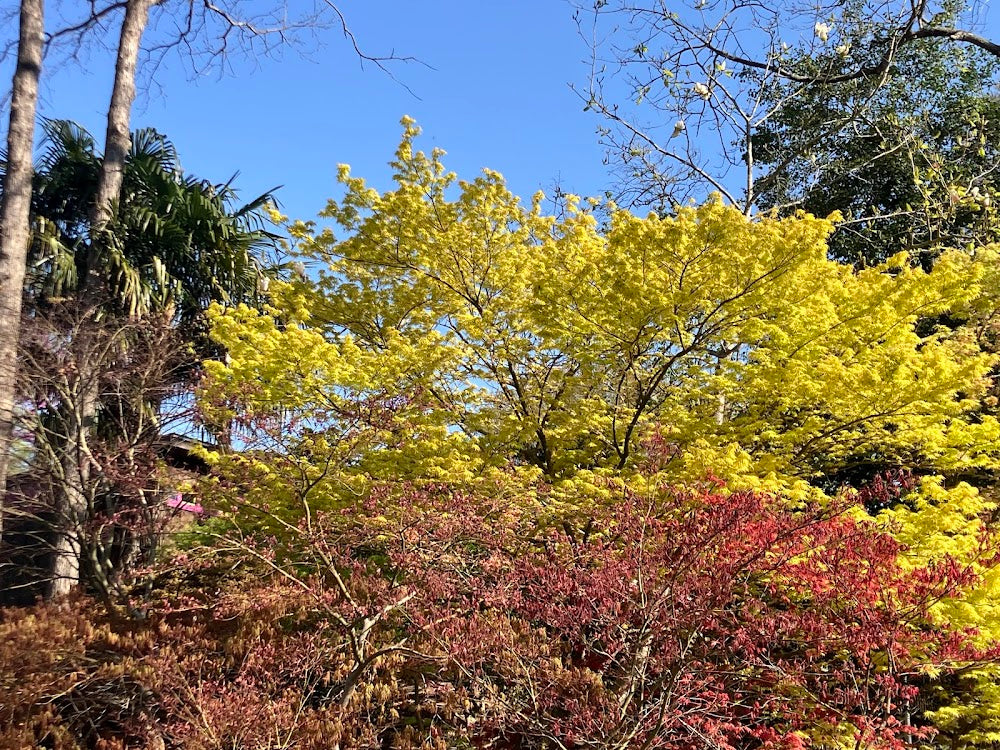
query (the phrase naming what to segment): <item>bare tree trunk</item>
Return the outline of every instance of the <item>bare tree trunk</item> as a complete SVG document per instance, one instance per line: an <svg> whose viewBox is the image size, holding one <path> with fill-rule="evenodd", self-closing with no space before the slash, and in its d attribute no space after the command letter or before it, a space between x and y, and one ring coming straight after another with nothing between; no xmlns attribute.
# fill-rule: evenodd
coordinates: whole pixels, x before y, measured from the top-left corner
<svg viewBox="0 0 1000 750"><path fill-rule="evenodd" d="M42 63L44 23L44 0L22 0L20 10L20 26L17 62L13 78L10 119L7 143L7 167L0 210L0 534L3 529L3 505L12 444L15 383L17 374L16 355L18 341L25 267L30 234L29 213L32 190L34 133L39 80Z"/></svg>
<svg viewBox="0 0 1000 750"><path fill-rule="evenodd" d="M107 118L107 127L103 161L92 212L91 231L95 236L102 231L111 220L113 208L120 196L122 186L125 162L131 146L130 129L130 113L136 94L136 69L141 40L147 25L150 9L156 4L156 0L128 0L121 30L116 62L114 83ZM91 276L101 271L92 267L87 270Z"/></svg>
<svg viewBox="0 0 1000 750"><path fill-rule="evenodd" d="M56 598L69 593L79 584L83 536L92 508L91 458L87 443L96 413L96 405L99 394L97 375L100 365L94 361L96 353L90 345L94 333L87 320L77 331L73 346L78 347L75 358L76 381L68 390L71 395L63 406L65 441L61 447L61 486L54 518L54 541L51 574L48 590L49 598Z"/></svg>
<svg viewBox="0 0 1000 750"><path fill-rule="evenodd" d="M57 598L69 594L79 583L80 577L81 547L78 528L79 524L73 519L59 514L55 520L57 527L53 550L53 558L47 594L49 598Z"/></svg>

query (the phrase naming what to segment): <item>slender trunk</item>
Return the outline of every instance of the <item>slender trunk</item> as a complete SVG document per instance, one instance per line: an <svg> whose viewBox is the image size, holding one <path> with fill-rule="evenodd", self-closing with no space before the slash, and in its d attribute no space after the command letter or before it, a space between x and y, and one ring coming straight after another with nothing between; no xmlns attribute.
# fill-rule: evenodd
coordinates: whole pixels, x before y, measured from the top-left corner
<svg viewBox="0 0 1000 750"><path fill-rule="evenodd" d="M67 595L78 585L80 577L81 547L78 530L79 523L61 513L56 522L57 526L54 544L50 577L47 594L49 598L56 598ZM66 505L77 499L73 498Z"/></svg>
<svg viewBox="0 0 1000 750"><path fill-rule="evenodd" d="M131 0L127 3L120 35L112 94L108 111L103 161L91 217L91 232L94 238L105 229L112 218L114 207L120 197L126 160L131 146L130 127L130 113L136 94L136 69L141 40L148 22L149 12L157 0ZM92 266L88 269L90 275L99 274L100 269Z"/></svg>
<svg viewBox="0 0 1000 750"><path fill-rule="evenodd" d="M7 142L7 167L0 210L0 534L3 529L3 500L6 490L6 480L11 456L16 375L16 350L18 344L23 286L30 232L29 213L32 190L32 160L38 86L42 63L44 0L21 0L18 55L13 79L9 128Z"/></svg>
<svg viewBox="0 0 1000 750"><path fill-rule="evenodd" d="M86 304L98 306L105 302L109 292L104 277L105 236L121 194L126 160L131 147L130 115L136 92L135 78L141 39L147 25L150 10L157 0L128 0L119 39L113 88L108 111L103 161L91 214L90 248L80 294ZM58 520L66 526L58 529L50 595L57 596L67 593L79 583L80 545L76 535L89 516L90 464L86 449L89 436L96 422L100 397L98 363L81 361L78 374L81 384L77 414L70 422L63 462L64 489ZM83 351L88 348L83 341Z"/></svg>
<svg viewBox="0 0 1000 750"><path fill-rule="evenodd" d="M72 395L61 408L65 443L61 446L60 467L61 490L55 510L54 529L55 535L51 575L48 591L49 598L55 598L69 593L79 582L84 535L93 504L92 500L91 459L87 442L91 433L96 409L91 409L90 395L99 393L96 369L92 366L95 352L91 344L91 320L86 320L75 329L73 345L76 349L74 382L69 390Z"/></svg>
<svg viewBox="0 0 1000 750"><path fill-rule="evenodd" d="M721 426L725 423L726 419L727 398L724 392L720 392L717 396L717 404L714 417L716 424ZM723 371L723 358L720 356L717 361L714 374L718 377L722 375ZM723 342L722 346L725 350L725 343Z"/></svg>

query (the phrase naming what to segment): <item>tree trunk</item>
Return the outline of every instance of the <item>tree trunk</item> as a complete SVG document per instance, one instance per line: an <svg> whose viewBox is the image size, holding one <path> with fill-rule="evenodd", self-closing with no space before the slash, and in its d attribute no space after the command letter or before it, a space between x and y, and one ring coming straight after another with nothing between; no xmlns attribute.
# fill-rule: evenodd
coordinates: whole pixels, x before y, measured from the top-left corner
<svg viewBox="0 0 1000 750"><path fill-rule="evenodd" d="M120 196L123 179L125 162L131 146L130 129L130 115L136 92L135 77L141 40L147 25L150 9L156 4L156 0L128 0L120 34L112 94L107 117L107 127L103 161L91 218L91 233L95 236L106 228L112 217L114 206ZM100 273L100 268L91 267L87 270L91 276Z"/></svg>
<svg viewBox="0 0 1000 750"><path fill-rule="evenodd" d="M96 403L99 390L96 378L99 367L94 361L97 353L90 345L92 334L90 319L76 330L76 340L72 344L77 350L75 360L76 380L68 390L69 396L61 409L65 441L61 448L60 492L54 518L54 544L48 596L53 599L70 593L79 583L84 532L92 509L91 459L87 443L96 413Z"/></svg>
<svg viewBox="0 0 1000 750"><path fill-rule="evenodd" d="M9 129L7 141L7 167L0 210L0 534L3 529L3 501L12 445L15 386L17 372L16 360L26 259L30 235L29 212L32 193L33 147L38 86L42 63L44 23L44 0L21 0L18 56L13 78Z"/></svg>
<svg viewBox="0 0 1000 750"><path fill-rule="evenodd" d="M56 519L57 529L52 554L53 556L47 594L49 598L56 598L67 595L79 584L81 556L82 549L79 536L80 523L62 513ZM79 498L71 497L67 491L67 507L71 506Z"/></svg>
<svg viewBox="0 0 1000 750"><path fill-rule="evenodd" d="M131 147L130 115L136 92L135 78L141 39L147 25L150 10L157 0L128 0L120 34L113 87L107 118L107 127L103 161L91 214L90 243L85 276L82 280L81 294L84 304L97 308L107 301L108 290L104 276L105 268L106 232L121 194L125 164ZM62 458L64 487L57 512L56 546L49 594L54 597L66 594L79 583L81 549L78 536L90 513L91 463L87 449L88 438L96 423L100 396L98 364L84 360L79 363L80 394L77 412L69 422L65 451ZM83 352L88 349L87 342L81 342ZM88 335L85 326L80 335Z"/></svg>

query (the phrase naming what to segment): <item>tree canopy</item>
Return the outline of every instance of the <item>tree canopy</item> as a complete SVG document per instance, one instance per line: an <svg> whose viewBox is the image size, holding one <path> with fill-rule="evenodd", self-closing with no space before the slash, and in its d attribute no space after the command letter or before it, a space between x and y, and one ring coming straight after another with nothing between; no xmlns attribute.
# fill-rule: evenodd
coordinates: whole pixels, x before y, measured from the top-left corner
<svg viewBox="0 0 1000 750"><path fill-rule="evenodd" d="M843 217L830 241L831 257L846 263L876 264L904 249L925 265L944 248L973 248L997 241L997 184L995 171L1000 105L997 84L998 60L980 51L951 47L939 41L926 41L900 51L884 78L876 81L866 78L800 88L783 82L764 89L765 99L775 109L752 136L754 154L759 163L774 168L758 183L758 205L787 212L799 208L822 215L839 210ZM862 113L843 128L820 139L813 137L829 123L846 120L853 113ZM841 57L837 51L829 48L824 57ZM853 45L846 39L838 48Z"/></svg>
<svg viewBox="0 0 1000 750"><path fill-rule="evenodd" d="M994 222L981 199L994 191L990 155L1000 47L977 29L973 5L959 1L900 3L883 0L815 3L779 2L764 6L742 0L681 3L674 7L655 2L624 3L611 0L577 12L580 32L593 48L589 80L577 90L586 106L604 119L599 129L619 179L614 192L623 203L670 212L674 206L718 190L747 213L774 208L807 208L823 214L838 209L848 221L831 246L837 257L878 263L905 247L947 247L963 242L991 241Z"/></svg>
<svg viewBox="0 0 1000 750"><path fill-rule="evenodd" d="M676 447L669 469L674 478L695 479L712 470L730 480L763 481L772 488L817 485L865 464L959 473L994 467L997 421L978 407L994 359L980 352L969 329L926 328L921 321L945 314L972 317L993 281L993 252L944 254L928 274L899 256L878 267L857 271L827 259L826 240L833 222L808 215L752 220L718 200L664 218L613 211L605 230L585 204L572 199L563 217L545 216L539 196L525 207L493 172L459 183L435 154L414 151L415 128L409 121L394 161L396 188L380 194L342 168L345 196L323 212L344 230L344 237L300 223L289 225L299 253L315 275L274 286L269 312L236 309L213 312L213 333L231 355L227 363L210 363L206 403L226 403L248 417L280 416L281 429L307 440L349 429L360 402L389 399L413 432L392 437L393 421L388 420L380 459L397 454L383 470L397 472L411 460L433 474L433 464L458 451L465 465L437 467L443 472L503 465L511 456L552 480L571 478L580 472L631 469L641 460L643 441L659 439Z"/></svg>
<svg viewBox="0 0 1000 750"><path fill-rule="evenodd" d="M173 307L181 325L193 326L211 301L256 303L261 297L266 251L274 246L275 237L266 230L261 208L271 197L268 193L240 206L231 183L217 184L183 173L175 147L164 135L150 129L135 132L125 168L122 194L104 237L108 248L99 256L91 252L91 215L101 162L95 140L84 130L70 121L56 120L44 122L45 138L35 177L32 211L36 232L29 259L28 289L40 300L78 295L96 257L107 266L99 269L113 303L128 315Z"/></svg>

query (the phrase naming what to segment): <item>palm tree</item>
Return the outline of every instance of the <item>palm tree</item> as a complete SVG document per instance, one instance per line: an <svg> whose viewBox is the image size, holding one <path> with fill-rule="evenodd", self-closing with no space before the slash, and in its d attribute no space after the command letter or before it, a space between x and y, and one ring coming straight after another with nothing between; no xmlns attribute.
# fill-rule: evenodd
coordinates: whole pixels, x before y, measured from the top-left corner
<svg viewBox="0 0 1000 750"><path fill-rule="evenodd" d="M101 252L93 252L91 218L102 162L94 138L81 127L64 119L43 122L45 148L37 164L32 206L36 232L29 259L28 293L37 301L78 296L89 273L94 272L103 281L105 302L120 314L141 315L173 306L181 328L196 327L210 302L258 304L265 271L261 260L275 247L276 236L265 230L266 222L260 208L273 197L271 191L244 205L235 207L236 194L231 183L214 184L183 173L174 146L165 136L150 128L132 133L132 147L125 166L122 195L101 238ZM87 267L96 260L98 268Z"/></svg>
<svg viewBox="0 0 1000 750"><path fill-rule="evenodd" d="M266 230L262 207L271 197L270 192L238 207L231 183L215 184L189 176L181 170L173 143L151 128L135 132L125 164L121 196L113 206L111 220L99 227L93 227L93 207L103 165L93 136L69 121L45 121L43 151L37 165L32 202L34 236L30 250L26 286L29 310L46 313L59 306L72 310L74 336L87 336L88 326L79 325L81 309L95 320L170 316L180 337L193 348L193 360L217 355L208 337L203 313L211 302L258 304L261 300L267 252L275 247L276 237ZM80 555L86 552L83 528L94 511L95 488L103 481L100 468L91 458L90 444L97 434L111 440L129 411L147 416L159 406L149 400L130 404L95 392L87 398L87 384L100 382L100 373L87 371L94 365L80 361L83 402L54 417L65 421L61 428L47 433L63 435L51 473L61 477L56 512L59 519L51 592L55 596L71 589L79 578ZM80 352L92 349L85 340L76 347Z"/></svg>

